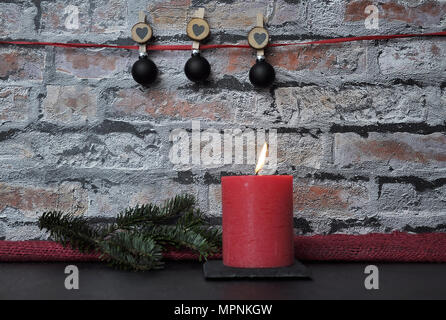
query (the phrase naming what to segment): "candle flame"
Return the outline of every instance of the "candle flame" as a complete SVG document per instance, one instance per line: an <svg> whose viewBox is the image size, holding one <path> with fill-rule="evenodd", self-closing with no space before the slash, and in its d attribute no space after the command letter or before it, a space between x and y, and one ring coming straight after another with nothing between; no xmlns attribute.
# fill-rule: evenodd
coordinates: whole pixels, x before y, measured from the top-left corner
<svg viewBox="0 0 446 320"><path fill-rule="evenodd" d="M260 153L257 165L255 169L255 174L257 175L258 173L263 167L266 161L266 157L268 149L268 144L265 142Z"/></svg>

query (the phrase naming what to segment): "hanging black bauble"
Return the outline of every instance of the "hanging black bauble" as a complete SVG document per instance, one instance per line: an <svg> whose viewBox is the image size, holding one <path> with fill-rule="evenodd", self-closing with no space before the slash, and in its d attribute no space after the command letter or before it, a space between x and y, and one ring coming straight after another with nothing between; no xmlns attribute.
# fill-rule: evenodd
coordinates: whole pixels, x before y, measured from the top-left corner
<svg viewBox="0 0 446 320"><path fill-rule="evenodd" d="M261 87L267 87L271 85L275 79L275 71L273 67L267 62L263 59L260 60L258 59L255 64L250 70L249 74L249 78L251 82L254 86Z"/></svg>
<svg viewBox="0 0 446 320"><path fill-rule="evenodd" d="M132 69L132 75L135 81L144 86L147 86L154 82L158 74L158 70L154 62L146 56L140 56L139 60L134 63Z"/></svg>
<svg viewBox="0 0 446 320"><path fill-rule="evenodd" d="M198 53L194 53L190 59L185 63L184 71L188 79L194 82L200 82L205 80L209 77L211 69L209 62Z"/></svg>

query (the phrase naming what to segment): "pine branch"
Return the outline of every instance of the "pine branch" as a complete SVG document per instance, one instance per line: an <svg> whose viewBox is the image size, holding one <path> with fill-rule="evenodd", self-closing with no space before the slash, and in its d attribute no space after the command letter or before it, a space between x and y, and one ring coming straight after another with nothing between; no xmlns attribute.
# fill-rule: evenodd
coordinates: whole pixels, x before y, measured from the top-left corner
<svg viewBox="0 0 446 320"><path fill-rule="evenodd" d="M145 224L162 223L168 223L179 218L181 213L187 211L195 205L195 200L193 196L185 194L187 195L179 195L172 199L166 201L162 208L152 204L144 205L126 209L125 211L117 216L116 223L117 229L127 229L136 226L141 226Z"/></svg>
<svg viewBox="0 0 446 320"><path fill-rule="evenodd" d="M219 248L208 242L206 238L200 234L195 232L191 230L186 230L179 226L162 225L160 226L154 226L145 230L144 234L152 238L157 242L167 245L172 245L178 248L186 248L191 250L199 254L200 262L203 258L205 259L211 254L217 252L218 249Z"/></svg>
<svg viewBox="0 0 446 320"><path fill-rule="evenodd" d="M220 228L212 226L199 226L192 229L190 229L194 232L201 235L204 239L205 238L210 245L215 248L215 251L211 253L216 253L221 248L222 244L222 233Z"/></svg>
<svg viewBox="0 0 446 320"><path fill-rule="evenodd" d="M222 234L220 229L214 226L210 226L206 220L202 212L198 209L192 209L184 214L178 221L178 225L179 225L186 230L194 231L193 232L200 235L216 248L220 248L222 241Z"/></svg>
<svg viewBox="0 0 446 320"><path fill-rule="evenodd" d="M181 195L177 196L174 198L166 201L162 209L161 210L160 215L166 217L178 217L181 213L186 211L194 207L195 205L195 197L191 195L187 194L185 195Z"/></svg>
<svg viewBox="0 0 446 320"><path fill-rule="evenodd" d="M207 224L206 220L205 220L204 216L199 209L190 208L190 209L185 212L177 221L177 224L182 226L185 229L189 229Z"/></svg>
<svg viewBox="0 0 446 320"><path fill-rule="evenodd" d="M124 231L116 234L105 241L100 242L99 247L103 254L99 257L106 261L111 265L120 269L129 270L145 271L153 269L159 269L163 267L162 256L162 249L153 239L135 232Z"/></svg>
<svg viewBox="0 0 446 320"><path fill-rule="evenodd" d="M129 208L118 215L114 223L100 227L91 226L86 218L58 212L46 212L39 219L39 229L47 229L51 237L65 245L69 244L72 248L87 252L96 251L101 253L101 258L117 268L143 271L161 268L163 264L162 260L162 252L165 245L171 245L181 248L187 248L199 254L200 259L206 259L209 255L218 251L221 246L221 233L219 229L209 225L204 216L199 209L195 209L195 198L190 195L180 195L165 202L162 207L150 204Z"/></svg>
<svg viewBox="0 0 446 320"><path fill-rule="evenodd" d="M128 208L122 213L118 214L115 225L116 229L126 229L131 228L138 225L152 222L154 217L158 216L160 210L158 206L151 204L146 205L138 206L132 208Z"/></svg>
<svg viewBox="0 0 446 320"><path fill-rule="evenodd" d="M46 212L38 219L38 225L40 229L47 229L49 232L51 237L65 246L69 244L72 248L77 249L83 252L89 252L94 251L97 247L97 243L96 239L98 236L98 230L88 225L87 218L76 216L69 214L65 214L61 212Z"/></svg>

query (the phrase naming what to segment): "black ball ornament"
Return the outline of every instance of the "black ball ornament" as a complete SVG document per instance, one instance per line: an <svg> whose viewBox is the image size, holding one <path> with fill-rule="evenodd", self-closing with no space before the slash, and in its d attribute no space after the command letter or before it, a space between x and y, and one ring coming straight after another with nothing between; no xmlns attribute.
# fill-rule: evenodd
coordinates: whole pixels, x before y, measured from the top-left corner
<svg viewBox="0 0 446 320"><path fill-rule="evenodd" d="M253 67L250 69L249 76L251 83L255 86L264 88L270 86L274 82L275 78L275 71L271 64L270 64L263 59L257 60Z"/></svg>
<svg viewBox="0 0 446 320"><path fill-rule="evenodd" d="M154 82L158 74L158 70L154 62L146 56L140 56L139 60L134 63L132 69L132 75L135 81L143 86L147 86Z"/></svg>
<svg viewBox="0 0 446 320"><path fill-rule="evenodd" d="M184 71L188 79L194 82L201 82L205 80L209 77L211 69L209 62L203 57L199 53L195 53L185 64Z"/></svg>

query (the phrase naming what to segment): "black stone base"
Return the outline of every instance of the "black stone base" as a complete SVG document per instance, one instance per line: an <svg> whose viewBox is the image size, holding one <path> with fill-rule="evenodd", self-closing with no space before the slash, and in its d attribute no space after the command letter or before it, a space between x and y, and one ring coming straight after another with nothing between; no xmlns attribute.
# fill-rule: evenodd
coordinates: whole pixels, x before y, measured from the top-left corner
<svg viewBox="0 0 446 320"><path fill-rule="evenodd" d="M294 278L311 279L311 274L307 268L302 263L297 260L295 262L292 266L275 268L238 268L228 267L223 264L222 260L210 260L205 263L203 267L204 275L206 279L227 279L250 278Z"/></svg>

